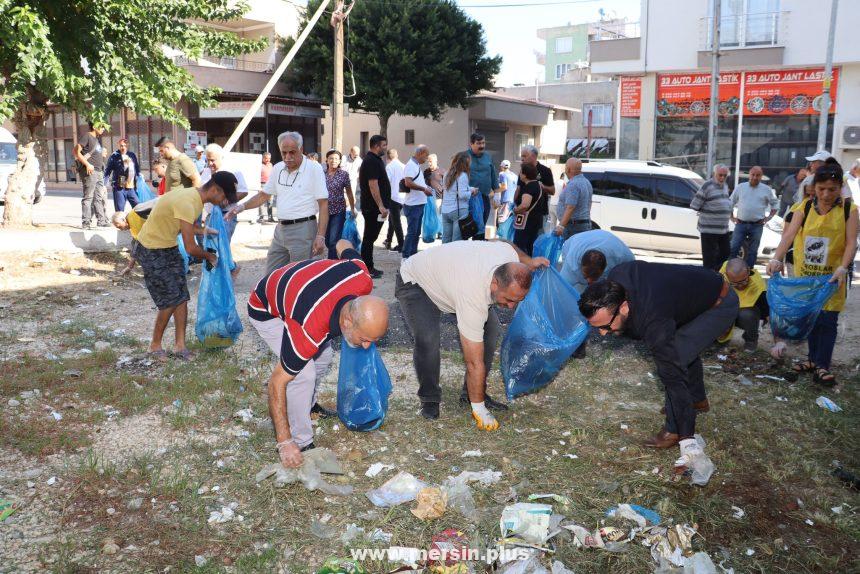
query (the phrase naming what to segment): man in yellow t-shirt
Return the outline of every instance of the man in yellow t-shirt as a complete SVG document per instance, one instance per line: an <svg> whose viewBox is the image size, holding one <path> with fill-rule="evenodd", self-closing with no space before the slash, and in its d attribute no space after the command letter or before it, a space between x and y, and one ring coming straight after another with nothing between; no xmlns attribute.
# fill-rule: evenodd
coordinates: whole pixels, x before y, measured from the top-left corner
<svg viewBox="0 0 860 574"><path fill-rule="evenodd" d="M735 326L743 330L744 348L745 352L753 352L757 349L760 323L767 320L769 316L769 308L766 296L766 283L759 273L749 268L744 260L740 258L734 258L723 263L720 272L726 279L739 297L739 311ZM728 333L718 341L727 342L731 337L731 328Z"/></svg>
<svg viewBox="0 0 860 574"><path fill-rule="evenodd" d="M177 236L181 235L184 247L188 255L204 259L214 266L217 261L217 254L203 250L194 239L194 223L202 214L204 202L219 206L225 205L225 199L231 203L236 203L236 177L231 173L225 171L214 174L211 180L199 188L177 189L159 198L137 236L137 242L133 246L132 256L139 262L144 273L145 284L158 310L150 346L150 355L159 360L166 360L167 355L162 346L163 334L172 316L175 323L175 347L174 356L187 360L190 354L185 345L188 293L184 260L178 249Z"/></svg>

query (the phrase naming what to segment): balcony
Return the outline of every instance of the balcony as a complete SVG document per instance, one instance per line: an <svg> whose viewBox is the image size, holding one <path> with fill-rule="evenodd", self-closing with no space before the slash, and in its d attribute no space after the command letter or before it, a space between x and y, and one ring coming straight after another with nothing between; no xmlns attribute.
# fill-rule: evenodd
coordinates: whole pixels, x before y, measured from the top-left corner
<svg viewBox="0 0 860 574"><path fill-rule="evenodd" d="M190 59L182 55L178 55L173 58L175 64L182 66L195 66L235 70L254 72L272 73L275 67L275 63L232 57L214 57L206 56L196 59Z"/></svg>
<svg viewBox="0 0 860 574"><path fill-rule="evenodd" d="M640 56L641 35L639 22L626 22L619 24L615 24L603 27L600 23L592 24L593 28L589 36L589 63L595 63L628 60L638 60Z"/></svg>
<svg viewBox="0 0 860 574"><path fill-rule="evenodd" d="M782 65L786 39L789 12L744 13L720 17L720 41L721 63L725 65ZM699 38L698 63L700 67L708 65L712 48L712 35L713 17L699 19Z"/></svg>

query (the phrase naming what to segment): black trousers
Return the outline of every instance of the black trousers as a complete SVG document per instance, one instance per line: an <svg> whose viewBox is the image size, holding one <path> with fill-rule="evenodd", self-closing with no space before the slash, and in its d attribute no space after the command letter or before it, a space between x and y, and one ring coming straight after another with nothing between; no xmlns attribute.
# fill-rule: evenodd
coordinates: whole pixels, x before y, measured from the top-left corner
<svg viewBox="0 0 860 574"><path fill-rule="evenodd" d="M404 283L398 270L395 285L395 296L399 302L408 328L414 340L413 359L417 377L419 382L418 397L422 403L441 403L440 368L441 312L419 285L412 283ZM501 329L499 320L495 310L491 308L484 329L484 361L486 372L490 372Z"/></svg>
<svg viewBox="0 0 860 574"><path fill-rule="evenodd" d="M404 209L402 205L391 199L391 207L388 208L388 232L385 236L385 242L391 244L391 237L397 237L397 245L403 246L403 223L400 219L400 212Z"/></svg>
<svg viewBox="0 0 860 574"><path fill-rule="evenodd" d="M703 267L719 272L722 265L729 257L730 251L730 247L731 233L719 234L711 234L701 233L701 242Z"/></svg>
<svg viewBox="0 0 860 574"><path fill-rule="evenodd" d="M375 211L362 211L364 222L364 231L362 239L361 256L366 265L370 271L374 270L373 250L374 244L377 239L385 222L378 221L379 212Z"/></svg>

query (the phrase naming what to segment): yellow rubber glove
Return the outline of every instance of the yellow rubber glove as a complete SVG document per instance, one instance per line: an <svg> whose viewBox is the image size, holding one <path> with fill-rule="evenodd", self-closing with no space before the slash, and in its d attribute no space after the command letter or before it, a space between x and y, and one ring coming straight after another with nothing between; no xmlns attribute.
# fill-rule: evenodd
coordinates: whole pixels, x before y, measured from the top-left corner
<svg viewBox="0 0 860 574"><path fill-rule="evenodd" d="M472 409L472 416L476 423L477 428L481 430L494 431L498 429L500 425L498 421L488 410L483 402L479 403L471 403Z"/></svg>

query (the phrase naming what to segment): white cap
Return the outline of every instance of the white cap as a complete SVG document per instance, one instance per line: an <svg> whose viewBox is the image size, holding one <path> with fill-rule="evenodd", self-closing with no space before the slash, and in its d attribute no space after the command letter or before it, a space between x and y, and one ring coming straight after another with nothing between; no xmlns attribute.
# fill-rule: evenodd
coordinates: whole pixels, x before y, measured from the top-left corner
<svg viewBox="0 0 860 574"><path fill-rule="evenodd" d="M810 156L804 158L809 162L816 161L825 161L833 157L827 150L821 150Z"/></svg>
<svg viewBox="0 0 860 574"><path fill-rule="evenodd" d="M511 162L508 160L503 160L500 165L502 166L500 167L508 168L511 166Z"/></svg>

